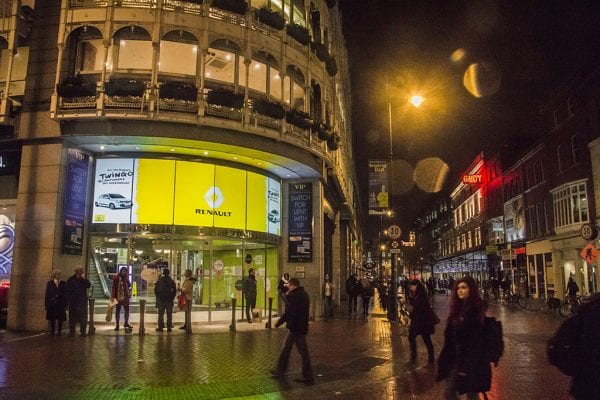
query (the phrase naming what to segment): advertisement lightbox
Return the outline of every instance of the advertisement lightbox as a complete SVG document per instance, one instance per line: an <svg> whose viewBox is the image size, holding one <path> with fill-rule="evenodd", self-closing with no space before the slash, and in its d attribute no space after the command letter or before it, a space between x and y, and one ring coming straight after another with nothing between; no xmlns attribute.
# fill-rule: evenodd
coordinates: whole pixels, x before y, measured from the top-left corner
<svg viewBox="0 0 600 400"><path fill-rule="evenodd" d="M131 223L132 196L134 169L134 159L98 159L96 165L96 169L94 185L94 198L93 217L92 221L95 223Z"/></svg>

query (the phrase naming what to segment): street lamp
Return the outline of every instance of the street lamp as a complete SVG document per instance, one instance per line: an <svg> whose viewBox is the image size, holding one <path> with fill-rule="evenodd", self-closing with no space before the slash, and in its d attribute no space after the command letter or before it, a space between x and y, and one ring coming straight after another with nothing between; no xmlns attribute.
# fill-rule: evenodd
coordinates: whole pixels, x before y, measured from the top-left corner
<svg viewBox="0 0 600 400"><path fill-rule="evenodd" d="M391 322L397 321L397 311L398 307L397 290L397 280L396 257L392 255L391 260L391 279L392 277L391 291L393 295L391 297L392 301L389 312ZM388 88L388 94L387 98L388 104L388 124L390 148L389 189L390 194L393 194L392 186L394 181L393 172L393 135L392 112L392 105L389 87ZM425 100L422 96L414 95L407 100L413 107L418 108Z"/></svg>

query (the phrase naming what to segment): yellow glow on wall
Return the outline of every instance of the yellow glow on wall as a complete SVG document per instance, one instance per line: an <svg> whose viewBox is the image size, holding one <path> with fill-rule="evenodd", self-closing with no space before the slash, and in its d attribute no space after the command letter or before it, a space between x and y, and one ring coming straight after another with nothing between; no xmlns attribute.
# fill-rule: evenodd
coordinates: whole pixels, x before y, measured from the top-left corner
<svg viewBox="0 0 600 400"><path fill-rule="evenodd" d="M151 224L171 224L173 220L173 189L175 182L175 161L169 160L141 159L136 159L136 171L134 185L134 208L132 214L132 223Z"/></svg>
<svg viewBox="0 0 600 400"><path fill-rule="evenodd" d="M264 176L252 172L248 172L247 177L247 229L262 232L267 232L267 212L266 201L268 194L268 186L267 188L268 179Z"/></svg>
<svg viewBox="0 0 600 400"><path fill-rule="evenodd" d="M207 164L179 161L177 164L177 169L175 185L175 191L174 224L179 225L204 226L213 226L213 214L207 211L212 209L205 198L214 184L214 174L215 166L211 164Z"/></svg>
<svg viewBox="0 0 600 400"><path fill-rule="evenodd" d="M245 229L246 211L246 171L222 166L217 166L215 172L215 180L214 191L216 197L213 210L214 214L214 226L219 227L239 229Z"/></svg>

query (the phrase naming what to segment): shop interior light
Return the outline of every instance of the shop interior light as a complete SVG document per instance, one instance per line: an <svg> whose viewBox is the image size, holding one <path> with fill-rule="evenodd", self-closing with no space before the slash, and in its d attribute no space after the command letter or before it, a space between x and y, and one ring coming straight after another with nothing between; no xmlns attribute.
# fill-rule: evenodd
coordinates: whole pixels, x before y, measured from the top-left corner
<svg viewBox="0 0 600 400"><path fill-rule="evenodd" d="M210 153L208 151L203 151L205 152L202 154L207 155Z"/></svg>
<svg viewBox="0 0 600 400"><path fill-rule="evenodd" d="M105 262L109 260L108 257L104 257L103 260Z"/></svg>
<svg viewBox="0 0 600 400"><path fill-rule="evenodd" d="M171 152L175 152L175 149L173 148L170 149Z"/></svg>
<svg viewBox="0 0 600 400"><path fill-rule="evenodd" d="M136 249L135 252L138 256L139 255L143 254L143 250Z"/></svg>
<svg viewBox="0 0 600 400"><path fill-rule="evenodd" d="M100 150L104 150L105 148L104 144L103 146L102 144L100 147Z"/></svg>
<svg viewBox="0 0 600 400"><path fill-rule="evenodd" d="M164 251L161 249L155 249L155 252L160 254L161 253Z"/></svg>

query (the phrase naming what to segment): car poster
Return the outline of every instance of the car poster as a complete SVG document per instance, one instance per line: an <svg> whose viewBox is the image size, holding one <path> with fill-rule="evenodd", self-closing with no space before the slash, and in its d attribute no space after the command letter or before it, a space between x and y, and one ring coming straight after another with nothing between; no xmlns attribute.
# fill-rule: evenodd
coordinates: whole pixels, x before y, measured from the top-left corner
<svg viewBox="0 0 600 400"><path fill-rule="evenodd" d="M272 234L280 235L281 225L281 183L273 178L268 178L267 212L268 226L268 232Z"/></svg>
<svg viewBox="0 0 600 400"><path fill-rule="evenodd" d="M134 159L98 159L96 165L93 213L93 223L131 223L132 191L134 171Z"/></svg>

